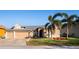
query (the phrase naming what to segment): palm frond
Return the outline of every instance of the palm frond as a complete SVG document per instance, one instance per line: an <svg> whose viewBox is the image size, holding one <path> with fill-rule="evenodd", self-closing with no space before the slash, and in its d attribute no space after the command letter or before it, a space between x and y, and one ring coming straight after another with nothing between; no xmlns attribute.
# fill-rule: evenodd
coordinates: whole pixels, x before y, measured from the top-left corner
<svg viewBox="0 0 79 59"><path fill-rule="evenodd" d="M59 16L62 17L62 13L56 13L53 17L52 19L54 19Z"/></svg>
<svg viewBox="0 0 79 59"><path fill-rule="evenodd" d="M50 15L49 17L48 15L48 19L51 23L52 21L52 16Z"/></svg>
<svg viewBox="0 0 79 59"><path fill-rule="evenodd" d="M74 20L74 18L78 19L78 16L76 15L72 15L67 19L70 20Z"/></svg>
<svg viewBox="0 0 79 59"><path fill-rule="evenodd" d="M79 22L79 16L75 21L75 22Z"/></svg>
<svg viewBox="0 0 79 59"><path fill-rule="evenodd" d="M76 15L71 15L67 20L68 25L70 28L73 24L74 26L76 22L75 22L78 18L78 16ZM74 19L75 19L75 20L74 21Z"/></svg>
<svg viewBox="0 0 79 59"><path fill-rule="evenodd" d="M48 27L48 30L51 30L51 23Z"/></svg>
<svg viewBox="0 0 79 59"><path fill-rule="evenodd" d="M54 20L53 23L54 24L58 26L61 26L61 21L59 20Z"/></svg>
<svg viewBox="0 0 79 59"><path fill-rule="evenodd" d="M65 18L66 20L68 18L68 14L66 13L62 13L62 14Z"/></svg>
<svg viewBox="0 0 79 59"><path fill-rule="evenodd" d="M50 23L49 22L45 24L45 30L47 28Z"/></svg>
<svg viewBox="0 0 79 59"><path fill-rule="evenodd" d="M67 19L63 19L63 20L60 21L62 22L67 22Z"/></svg>
<svg viewBox="0 0 79 59"><path fill-rule="evenodd" d="M62 26L62 28L65 28L67 25L67 23L64 23Z"/></svg>

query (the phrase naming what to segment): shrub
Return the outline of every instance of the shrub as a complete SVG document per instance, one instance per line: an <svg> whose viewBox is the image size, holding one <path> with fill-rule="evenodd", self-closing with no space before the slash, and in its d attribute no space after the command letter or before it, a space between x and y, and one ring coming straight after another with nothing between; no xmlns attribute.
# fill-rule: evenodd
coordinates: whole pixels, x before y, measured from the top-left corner
<svg viewBox="0 0 79 59"><path fill-rule="evenodd" d="M0 37L1 39L5 39L5 37L3 36Z"/></svg>
<svg viewBox="0 0 79 59"><path fill-rule="evenodd" d="M65 40L65 38L63 37L55 37L57 38L53 38L53 40Z"/></svg>

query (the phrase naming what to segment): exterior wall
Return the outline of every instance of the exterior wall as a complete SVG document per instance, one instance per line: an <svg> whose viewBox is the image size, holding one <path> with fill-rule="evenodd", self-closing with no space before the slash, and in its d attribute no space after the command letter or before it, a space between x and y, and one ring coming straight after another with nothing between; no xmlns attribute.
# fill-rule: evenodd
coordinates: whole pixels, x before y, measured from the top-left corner
<svg viewBox="0 0 79 59"><path fill-rule="evenodd" d="M28 32L21 32L15 31L15 39L25 39L25 37L28 37Z"/></svg>
<svg viewBox="0 0 79 59"><path fill-rule="evenodd" d="M5 35L7 39L24 39L33 37L35 35L34 32L35 31L20 31L22 30L18 31L20 30L15 31L17 30L13 30L11 31L7 31L7 34ZM60 30L59 29L55 29L55 31L52 35L52 37L60 37ZM44 29L43 31L44 37L48 37L48 30ZM49 35L50 35L50 39L51 37L51 31ZM39 34L40 33L36 34L39 35Z"/></svg>
<svg viewBox="0 0 79 59"><path fill-rule="evenodd" d="M15 34L14 34L14 31L7 31L7 35L5 34L5 35L7 39L24 39L29 37L33 37L33 32L31 31L29 32L28 31L15 31ZM15 36L14 36L15 35Z"/></svg>
<svg viewBox="0 0 79 59"><path fill-rule="evenodd" d="M53 34L52 32L52 37L60 37L60 31L57 27L57 30L56 28L54 32L52 29ZM45 33L44 34L45 37L48 37L48 30L44 30ZM51 32L49 32L49 36L51 39Z"/></svg>
<svg viewBox="0 0 79 59"><path fill-rule="evenodd" d="M46 29L44 29L44 36L48 38L49 37L51 38L51 32L50 30L48 34L48 30ZM47 35L49 34L49 36Z"/></svg>
<svg viewBox="0 0 79 59"><path fill-rule="evenodd" d="M79 27L78 25L74 26L73 26L70 32L70 34L74 34L75 37L79 37L79 29L78 31Z"/></svg>
<svg viewBox="0 0 79 59"><path fill-rule="evenodd" d="M23 31L25 32L21 31L23 32L19 31L16 32L15 30L15 39L25 39L26 38L33 37L33 32L29 31L31 32L26 31L28 32Z"/></svg>
<svg viewBox="0 0 79 59"><path fill-rule="evenodd" d="M12 31L8 32L7 33L7 39L14 39L14 32Z"/></svg>
<svg viewBox="0 0 79 59"><path fill-rule="evenodd" d="M69 35L73 34L74 37L79 37L79 28L78 23L76 26L72 26L72 27L69 32ZM66 27L61 30L61 34L68 32L67 31L67 27Z"/></svg>
<svg viewBox="0 0 79 59"><path fill-rule="evenodd" d="M48 37L48 30L46 29L44 29L44 37Z"/></svg>
<svg viewBox="0 0 79 59"><path fill-rule="evenodd" d="M30 33L30 37L33 37L34 34L32 30Z"/></svg>
<svg viewBox="0 0 79 59"><path fill-rule="evenodd" d="M61 35L63 35L63 33L67 33L67 27L63 27L65 28L61 29Z"/></svg>
<svg viewBox="0 0 79 59"><path fill-rule="evenodd" d="M60 30L59 29L55 29L54 33L52 35L53 38L60 37Z"/></svg>
<svg viewBox="0 0 79 59"><path fill-rule="evenodd" d="M0 31L0 37L4 36L6 31L4 31L6 30L1 28Z"/></svg>

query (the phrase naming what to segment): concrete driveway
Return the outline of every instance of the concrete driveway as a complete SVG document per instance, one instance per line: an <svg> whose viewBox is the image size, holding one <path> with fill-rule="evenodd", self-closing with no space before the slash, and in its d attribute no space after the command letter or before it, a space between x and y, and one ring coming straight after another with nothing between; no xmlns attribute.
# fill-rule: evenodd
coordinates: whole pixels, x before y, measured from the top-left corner
<svg viewBox="0 0 79 59"><path fill-rule="evenodd" d="M17 39L16 40L12 39L13 40L5 39L1 39L0 42L0 48L25 48L26 46L26 41L25 40L21 40Z"/></svg>

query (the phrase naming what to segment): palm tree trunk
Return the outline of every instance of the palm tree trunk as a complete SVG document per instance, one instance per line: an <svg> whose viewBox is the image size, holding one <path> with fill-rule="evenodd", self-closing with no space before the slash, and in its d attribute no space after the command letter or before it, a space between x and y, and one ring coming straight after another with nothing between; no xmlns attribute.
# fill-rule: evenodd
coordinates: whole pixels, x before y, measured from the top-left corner
<svg viewBox="0 0 79 59"><path fill-rule="evenodd" d="M51 30L51 39L52 37L52 28Z"/></svg>
<svg viewBox="0 0 79 59"><path fill-rule="evenodd" d="M68 24L67 27L67 38L68 40L69 31Z"/></svg>
<svg viewBox="0 0 79 59"><path fill-rule="evenodd" d="M49 37L49 28L48 30L48 39Z"/></svg>

